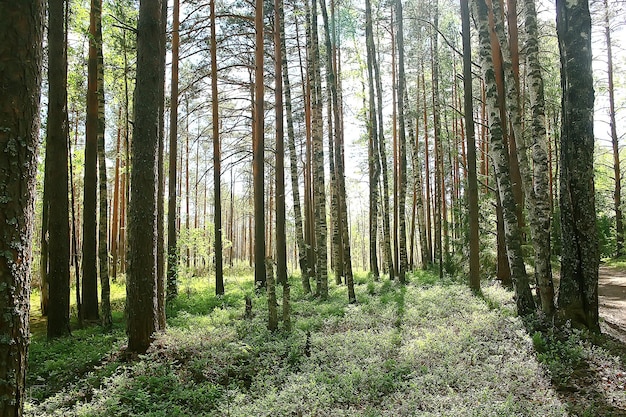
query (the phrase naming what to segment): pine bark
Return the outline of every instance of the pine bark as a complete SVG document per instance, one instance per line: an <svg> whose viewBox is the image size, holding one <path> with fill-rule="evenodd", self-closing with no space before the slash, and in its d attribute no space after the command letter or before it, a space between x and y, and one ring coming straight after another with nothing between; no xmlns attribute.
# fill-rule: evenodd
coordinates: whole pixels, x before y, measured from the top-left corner
<svg viewBox="0 0 626 417"><path fill-rule="evenodd" d="M97 223L96 219L97 209L97 157L99 122L98 71L98 52L97 33L98 21L97 17L101 12L101 4L99 0L91 0L89 40L88 77L87 104L84 173L83 214L82 264L83 288L82 299L83 305L82 311L83 319L90 321L99 319L98 305L97 264Z"/></svg>
<svg viewBox="0 0 626 417"><path fill-rule="evenodd" d="M98 262L101 287L101 295L102 325L105 330L110 330L112 326L112 319L111 315L108 249L107 240L108 233L107 222L108 207L106 165L105 144L105 109L104 86L104 65L102 45L102 29L101 25L102 17L102 4L101 0L94 0L95 12L95 41L97 52L97 95L98 105L97 109L98 115L97 138L99 202L98 237Z"/></svg>
<svg viewBox="0 0 626 417"><path fill-rule="evenodd" d="M562 102L560 196L562 245L561 276L558 300L559 315L576 325L586 327L595 332L599 331L598 302L598 284L599 250L596 222L593 158L594 152L593 113L594 95L592 71L591 32L591 19L587 0L556 0L557 32L561 61Z"/></svg>
<svg viewBox="0 0 626 417"><path fill-rule="evenodd" d="M177 217L178 207L177 203L178 149L178 101L179 97L178 88L179 44L180 40L179 27L179 0L174 0L173 6L172 51L171 88L170 113L169 159L168 188L168 209L167 274L167 289L166 300L168 303L177 297L178 289L178 285L177 281L178 275L179 253L177 245Z"/></svg>
<svg viewBox="0 0 626 417"><path fill-rule="evenodd" d="M0 73L0 88L3 92L0 105L0 162L0 256L0 417L22 417L26 393L26 369L30 334L29 325L29 305L35 188L37 169L37 151L39 140L39 104L42 64L42 43L44 27L44 2L40 0L32 1L17 0L0 4L0 58L3 69Z"/></svg>
<svg viewBox="0 0 626 417"><path fill-rule="evenodd" d="M221 146L219 130L220 123L219 118L219 102L217 78L217 43L216 30L215 7L215 0L211 0L211 67L212 111L213 151L214 187L214 214L215 236L215 263L216 295L223 295L224 291L222 235L222 215L221 192Z"/></svg>
<svg viewBox="0 0 626 417"><path fill-rule="evenodd" d="M254 126L253 150L254 216L255 223L254 242L255 287L264 287L266 283L265 258L265 228L264 183L265 179L264 160L264 64L264 26L263 0L256 0L255 21L256 38L255 53L255 73Z"/></svg>
<svg viewBox="0 0 626 417"><path fill-rule="evenodd" d="M50 0L49 5L48 44L48 76L49 80L47 136L46 143L46 175L48 179L45 204L48 210L48 220L47 229L49 241L49 267L47 283L49 290L47 333L49 339L67 335L70 331L69 305L70 291L70 258L68 182L68 144L69 136L67 110L67 62L65 28L65 0Z"/></svg>
<svg viewBox="0 0 626 417"><path fill-rule="evenodd" d="M159 43L153 41L160 36L162 0L141 0L137 33L137 83L135 91L134 127L131 151L133 164L131 172L131 196L129 204L128 257L128 273L126 307L127 318L128 351L134 353L145 353L152 341L154 332L158 329L158 309L156 273L156 214L158 131L159 49Z"/></svg>

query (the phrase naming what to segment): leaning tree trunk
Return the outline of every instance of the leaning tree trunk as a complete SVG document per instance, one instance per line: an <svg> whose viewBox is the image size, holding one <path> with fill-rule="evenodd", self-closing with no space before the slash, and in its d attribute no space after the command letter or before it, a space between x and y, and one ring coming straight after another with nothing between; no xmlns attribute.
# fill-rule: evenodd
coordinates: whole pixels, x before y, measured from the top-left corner
<svg viewBox="0 0 626 417"><path fill-rule="evenodd" d="M513 193L509 169L509 155L503 139L503 129L498 101L498 96L490 44L488 14L487 6L484 0L476 0L475 5L476 10L475 14L479 31L480 54L482 62L482 70L485 83L491 145L490 149L503 211L505 236L507 253L513 281L518 312L522 316L532 313L535 307L525 268L521 246L521 235L517 220L516 205Z"/></svg>
<svg viewBox="0 0 626 417"><path fill-rule="evenodd" d="M37 150L39 142L39 105L42 63L42 44L44 25L44 1L17 0L0 3L0 50L2 98L0 104L0 177L0 269L0 417L21 417L26 395L26 370L30 332L29 328L30 288L35 189L37 169Z"/></svg>
<svg viewBox="0 0 626 417"><path fill-rule="evenodd" d="M591 35L591 19L587 0L557 0L557 31L561 61L562 106L560 195L562 243L561 274L558 302L560 315L577 325L586 327L593 331L599 331L598 302L598 285L599 251L596 221L593 161L594 149L593 118L594 95L592 69Z"/></svg>

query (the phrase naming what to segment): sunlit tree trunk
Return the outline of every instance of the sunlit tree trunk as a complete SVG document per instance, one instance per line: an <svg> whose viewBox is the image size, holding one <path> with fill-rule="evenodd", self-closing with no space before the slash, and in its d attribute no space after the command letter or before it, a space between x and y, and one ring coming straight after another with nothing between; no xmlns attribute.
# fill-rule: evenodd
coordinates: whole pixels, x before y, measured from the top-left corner
<svg viewBox="0 0 626 417"><path fill-rule="evenodd" d="M97 243L96 201L97 197L97 164L99 124L98 69L98 55L99 45L97 31L99 26L101 11L101 2L97 0L91 0L89 40L87 107L84 174L83 221L82 257L83 287L83 319L88 320L97 320L99 316L98 311L97 260L96 255Z"/></svg>
<svg viewBox="0 0 626 417"><path fill-rule="evenodd" d="M126 290L126 302L128 345L128 353L145 353L152 341L154 332L158 329L158 310L156 272L156 214L158 131L159 52L159 42L153 42L160 36L162 4L160 0L141 0L140 5L137 32L137 83L135 91L134 126L131 150L133 164L130 177L131 197L129 202L128 259L128 276Z"/></svg>
<svg viewBox="0 0 626 417"><path fill-rule="evenodd" d="M478 188L476 165L476 149L473 114L472 73L470 23L470 16L468 0L461 0L462 35L463 41L463 72L464 94L464 115L467 145L467 165L468 207L469 237L469 284L471 289L476 292L480 291L479 237Z"/></svg>
<svg viewBox="0 0 626 417"><path fill-rule="evenodd" d="M212 110L213 153L214 189L214 217L215 239L215 263L216 295L223 295L225 290L224 287L223 266L222 245L222 226L221 181L221 147L219 131L220 122L219 119L219 100L217 78L217 43L216 30L215 7L215 0L211 0L211 66Z"/></svg>
<svg viewBox="0 0 626 417"><path fill-rule="evenodd" d="M177 246L177 167L178 158L177 156L178 140L178 78L179 56L179 0L174 0L173 7L172 50L171 87L170 114L169 159L168 188L168 222L167 263L167 302L171 302L177 295L178 289L177 279L178 275L179 254Z"/></svg>
<svg viewBox="0 0 626 417"><path fill-rule="evenodd" d="M378 194L380 173L380 168L376 100L374 86L374 74L373 63L376 58L372 21L371 0L365 0L366 36L367 62L368 86L368 162L369 184L369 265L371 272L376 280L380 275L377 256L378 246L378 210L379 198Z"/></svg>
<svg viewBox="0 0 626 417"><path fill-rule="evenodd" d="M0 292L0 365L1 394L0 399L0 417L21 417L26 397L26 371L30 333L29 324L32 237L33 233L35 186L37 170L37 152L39 141L39 105L42 64L42 43L44 27L44 2L40 0L31 1L16 0L11 2L4 2L0 7L0 43L0 60L2 67L0 74L0 84L3 89L0 104L0 154L0 207Z"/></svg>
<svg viewBox="0 0 626 417"><path fill-rule="evenodd" d="M558 302L558 308L562 317L593 331L599 331L598 302L598 284L599 250L596 222L593 158L594 150L593 117L594 95L592 69L591 30L591 19L587 0L556 0L557 31L561 61L562 104L560 197L562 242L561 275Z"/></svg>
<svg viewBox="0 0 626 417"><path fill-rule="evenodd" d="M491 156L493 161L498 189L501 198L503 213L505 238L508 258L515 292L518 314L523 315L529 315L534 309L534 301L531 293L523 259L521 244L521 236L517 220L515 200L513 194L509 168L509 155L503 139L503 129L498 102L498 97L489 31L488 10L485 0L477 0L475 4L476 10L475 14L479 31L480 53L482 64L482 70L485 83L488 115L491 140Z"/></svg>

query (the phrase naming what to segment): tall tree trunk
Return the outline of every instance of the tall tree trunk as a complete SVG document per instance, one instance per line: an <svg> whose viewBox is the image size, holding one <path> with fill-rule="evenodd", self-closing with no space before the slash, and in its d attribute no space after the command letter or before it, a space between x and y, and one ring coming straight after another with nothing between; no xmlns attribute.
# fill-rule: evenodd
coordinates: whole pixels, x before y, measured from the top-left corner
<svg viewBox="0 0 626 417"><path fill-rule="evenodd" d="M544 86L538 54L539 50L538 40L537 17L535 6L535 0L524 0L527 74L532 118L531 124L532 138L532 151L533 167L530 200L532 206L530 210L533 244L535 251L535 269L542 309L545 314L549 316L554 315L554 291L551 264L551 240L550 236L552 212L549 181L550 173L546 127Z"/></svg>
<svg viewBox="0 0 626 417"><path fill-rule="evenodd" d="M467 145L467 159L468 209L469 235L469 284L471 289L476 292L480 291L479 235L478 194L478 186L476 166L476 149L473 114L472 74L470 23L470 16L468 0L461 0L462 35L463 39L463 72L464 94L464 115Z"/></svg>
<svg viewBox="0 0 626 417"><path fill-rule="evenodd" d="M255 230L254 236L255 282L256 287L264 287L266 282L265 251L265 230L264 183L265 179L264 162L264 65L264 25L263 0L256 0L255 21L256 38L255 53L255 83L254 116L253 161L254 201L254 208Z"/></svg>
<svg viewBox="0 0 626 417"><path fill-rule="evenodd" d="M99 201L98 240L98 260L101 289L101 295L102 325L105 330L110 330L112 326L111 308L110 301L110 288L108 264L108 250L107 241L108 231L107 224L108 206L107 187L105 141L104 135L105 129L105 108L104 85L104 66L102 44L102 28L101 26L102 4L101 0L94 0L96 17L95 18L95 40L97 51L97 98L98 102L97 109L98 116L97 137Z"/></svg>
<svg viewBox="0 0 626 417"><path fill-rule="evenodd" d="M222 218L221 195L221 147L219 131L219 100L217 78L217 42L216 35L215 0L211 0L211 66L212 110L213 153L214 187L214 210L215 248L215 259L216 295L224 295L224 290L222 243Z"/></svg>
<svg viewBox="0 0 626 417"><path fill-rule="evenodd" d="M614 73L611 34L611 23L609 15L609 8L607 0L603 0L604 10L605 36L607 51L608 95L609 93L609 111L611 138L613 152L614 166L614 182L615 180L614 193L615 224L616 242L616 257L624 255L624 231L623 218L621 206L621 166L619 151L619 140L617 132L615 102Z"/></svg>
<svg viewBox="0 0 626 417"><path fill-rule="evenodd" d="M170 114L169 161L168 186L168 221L167 264L167 301L168 303L177 297L178 287L177 279L178 275L179 253L177 246L177 169L178 156L177 154L178 142L178 100L179 96L178 89L179 45L180 40L179 27L179 0L174 0L173 7L172 50L171 87Z"/></svg>
<svg viewBox="0 0 626 417"><path fill-rule="evenodd" d="M42 43L44 27L44 2L40 0L32 1L17 0L0 4L0 40L0 60L2 67L0 74L0 84L3 90L0 102L0 157L0 209L0 292L0 371L0 417L21 417L26 397L26 369L30 334L29 325L29 304L34 214L35 185L37 170L37 150L39 142L39 104L42 66Z"/></svg>
<svg viewBox="0 0 626 417"><path fill-rule="evenodd" d="M323 125L322 108L322 97L320 64L318 40L317 9L317 2L313 0L311 10L311 40L309 57L311 62L313 71L310 75L312 79L312 122L311 126L312 132L313 191L316 247L315 255L316 261L316 271L317 295L324 299L328 298L328 279L327 272L328 266L326 208L325 175L324 170Z"/></svg>
<svg viewBox="0 0 626 417"><path fill-rule="evenodd" d="M592 70L591 33L591 19L587 0L557 0L557 31L561 61L562 106L560 196L562 241L561 276L558 303L560 315L578 325L584 326L595 332L599 331L598 304L598 284L599 250L596 222L593 157L594 152L593 113L594 96Z"/></svg>
<svg viewBox="0 0 626 417"><path fill-rule="evenodd" d="M369 183L369 238L370 270L376 280L380 276L377 253L378 249L377 241L378 233L378 210L379 198L378 194L380 173L377 114L375 93L374 86L374 61L376 57L373 33L371 2L370 0L366 0L365 4L366 22L366 37L367 63L369 106L368 107L368 161Z"/></svg>
<svg viewBox="0 0 626 417"><path fill-rule="evenodd" d="M121 180L120 173L120 161L122 126L118 126L115 159L114 185L111 214L111 278L115 283L117 276L118 252L120 212L120 184ZM121 119L121 109L120 107L118 122L119 125Z"/></svg>
<svg viewBox="0 0 626 417"><path fill-rule="evenodd" d="M159 39L160 45L159 88L158 94L159 106L158 146L157 165L157 176L158 180L157 193L157 289L158 330L164 330L166 325L165 300L165 230L164 232L165 190L164 157L165 135L165 77L167 41L167 16L168 0L162 0L161 23Z"/></svg>
<svg viewBox="0 0 626 417"><path fill-rule="evenodd" d="M441 133L439 83L438 35L438 0L435 0L433 17L434 21L434 31L432 37L432 54L431 58L433 91L433 127L434 137L435 165L434 222L435 239L434 246L435 259L439 267L439 277L443 280L443 255L444 249L442 243L442 234L443 210L444 187L443 168L443 150Z"/></svg>
<svg viewBox="0 0 626 417"><path fill-rule="evenodd" d="M283 4L281 0L274 0L274 31L275 75L275 91L276 133L275 137L276 143L276 187L275 191L276 209L276 263L277 283L284 286L287 282L287 250L285 225L286 221L286 214L284 166L284 129L283 122L284 118L283 109L283 90L282 67L283 63L280 26L283 19Z"/></svg>
<svg viewBox="0 0 626 417"><path fill-rule="evenodd" d="M300 187L298 179L298 169L293 117L291 94L291 87L289 79L289 74L287 62L285 35L284 13L281 8L281 18L279 23L281 34L281 41L282 71L284 88L285 106L287 126L287 134L290 164L290 173L294 215L296 240L298 251L299 266L301 271L304 289L306 294L310 292L310 286L307 276L307 268L306 247L304 239L302 216L300 197ZM307 283L309 286L307 291Z"/></svg>
<svg viewBox="0 0 626 417"><path fill-rule="evenodd" d="M401 283L406 283L406 271L408 267L406 240L406 193L407 183L406 179L407 175L405 113L405 104L406 84L404 58L404 37L403 24L402 1L396 0L397 33L398 63L398 114L399 136L399 187L398 198L399 234L399 254L398 275Z"/></svg>
<svg viewBox="0 0 626 417"><path fill-rule="evenodd" d="M517 306L518 314L524 316L532 313L535 307L526 272L521 247L521 236L517 220L515 200L513 194L509 168L509 155L504 142L502 133L503 129L498 102L498 96L493 63L489 32L488 10L485 0L477 0L475 5L477 22L479 30L480 54L482 62L482 69L486 90L487 108L489 116L489 125L491 140L491 156L493 161L498 189L502 204L507 255L511 271Z"/></svg>
<svg viewBox="0 0 626 417"><path fill-rule="evenodd" d="M86 134L85 147L83 214L82 266L83 272L83 319L88 320L98 320L97 260L96 256L97 244L96 200L97 196L97 157L99 122L98 71L98 52L97 31L99 19L101 12L101 0L91 0L89 43L88 76Z"/></svg>
<svg viewBox="0 0 626 417"><path fill-rule="evenodd" d="M42 199L42 211L40 249L40 260L39 264L40 270L40 303L41 313L44 317L48 315L49 297L49 284L48 280L49 262L49 195L51 186L51 182L49 154L46 146L46 152L44 161L44 177Z"/></svg>
<svg viewBox="0 0 626 417"><path fill-rule="evenodd" d="M158 311L156 273L156 214L158 131L159 49L159 43L153 41L160 36L162 0L141 0L140 4L137 34L137 83L135 91L135 121L131 149L133 165L131 172L131 198L129 204L129 256L127 292L127 317L128 351L134 353L145 353L153 339L153 334L158 328Z"/></svg>
<svg viewBox="0 0 626 417"><path fill-rule="evenodd" d="M68 144L69 138L67 108L67 52L65 30L65 0L50 0L49 5L48 43L49 48L48 63L49 92L48 97L48 124L46 146L46 173L49 177L46 205L48 205L49 261L48 283L50 296L47 326L47 334L49 339L70 334L70 257L68 183Z"/></svg>

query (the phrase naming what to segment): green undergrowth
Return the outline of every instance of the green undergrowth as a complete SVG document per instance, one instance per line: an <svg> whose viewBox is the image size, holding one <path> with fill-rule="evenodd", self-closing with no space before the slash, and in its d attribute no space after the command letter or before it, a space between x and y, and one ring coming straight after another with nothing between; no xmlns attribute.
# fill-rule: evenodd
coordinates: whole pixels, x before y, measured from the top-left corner
<svg viewBox="0 0 626 417"><path fill-rule="evenodd" d="M122 329L110 335L98 335L97 328L85 329L85 345L74 346L80 336L49 343L35 339L31 352L31 371L37 384L47 384L45 352L59 352L55 368L94 364L83 350L93 350L100 359L90 371L75 371L75 378L30 396L25 413L32 416L424 416L561 416L567 414L534 354L533 341L515 315L510 293L496 286L485 287L482 297L474 296L466 286L447 281L442 283L429 272L418 272L405 287L385 278L375 281L363 273L355 276L357 304L348 304L346 287L331 284L328 300L321 300L302 293L299 277L291 277L293 331L270 333L266 327L267 298L254 292L251 276L226 279L226 295L217 298L205 277L180 283L180 294L168 311L168 331L158 335L149 352L133 362L121 362L116 355L123 341ZM245 296L253 297L253 318L244 320Z"/></svg>

